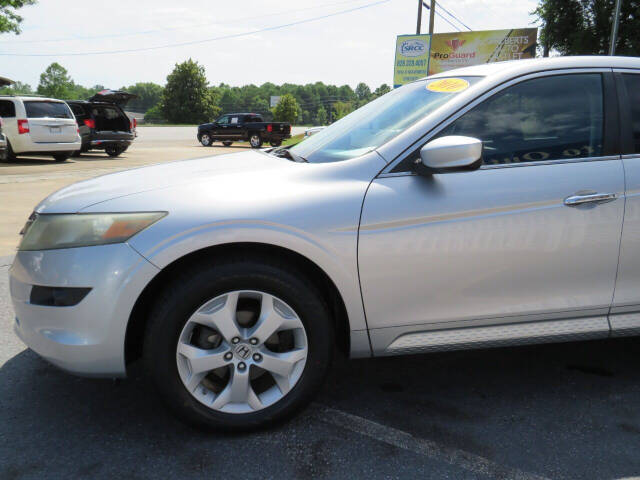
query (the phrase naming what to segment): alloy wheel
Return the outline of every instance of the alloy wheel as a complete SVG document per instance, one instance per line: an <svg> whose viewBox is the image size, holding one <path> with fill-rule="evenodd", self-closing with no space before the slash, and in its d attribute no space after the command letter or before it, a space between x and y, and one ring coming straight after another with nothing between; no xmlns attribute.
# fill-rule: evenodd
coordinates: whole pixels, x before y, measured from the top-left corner
<svg viewBox="0 0 640 480"><path fill-rule="evenodd" d="M257 135L252 135L250 139L250 143L252 147L258 147L260 144L260 137Z"/></svg>
<svg viewBox="0 0 640 480"><path fill-rule="evenodd" d="M207 146L209 146L211 143L211 139L209 135L207 134L203 134L201 137L201 141L202 145Z"/></svg>
<svg viewBox="0 0 640 480"><path fill-rule="evenodd" d="M279 401L295 387L302 375L308 354L307 337L303 323L293 309L277 297L264 292L244 290L226 293L208 301L194 312L184 326L178 340L176 358L179 376L187 391L200 402L212 409L227 413L249 413L261 410Z"/></svg>

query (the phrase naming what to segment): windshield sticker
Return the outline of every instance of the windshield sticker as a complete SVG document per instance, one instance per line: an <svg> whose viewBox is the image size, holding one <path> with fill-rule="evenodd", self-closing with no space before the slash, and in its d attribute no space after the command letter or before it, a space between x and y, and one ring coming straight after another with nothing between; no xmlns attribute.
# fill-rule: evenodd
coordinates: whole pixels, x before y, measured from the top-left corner
<svg viewBox="0 0 640 480"><path fill-rule="evenodd" d="M464 79L460 78L446 78L444 79L434 80L428 83L426 87L429 90L434 92L451 93L457 93L466 90L470 85L468 81Z"/></svg>

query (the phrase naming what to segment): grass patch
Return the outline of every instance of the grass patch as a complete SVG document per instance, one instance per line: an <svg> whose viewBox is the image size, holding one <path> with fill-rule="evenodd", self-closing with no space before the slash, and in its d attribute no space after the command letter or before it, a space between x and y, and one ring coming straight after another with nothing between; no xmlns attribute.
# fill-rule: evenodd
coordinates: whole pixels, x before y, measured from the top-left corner
<svg viewBox="0 0 640 480"><path fill-rule="evenodd" d="M290 137L292 138L287 139L283 141L282 146L285 146L294 145L300 142L304 139L304 135L303 133Z"/></svg>

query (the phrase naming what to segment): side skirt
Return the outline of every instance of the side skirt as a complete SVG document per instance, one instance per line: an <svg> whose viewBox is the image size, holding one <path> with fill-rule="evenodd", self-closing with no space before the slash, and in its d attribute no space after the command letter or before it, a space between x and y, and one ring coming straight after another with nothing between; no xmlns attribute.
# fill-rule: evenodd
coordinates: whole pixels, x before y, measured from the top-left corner
<svg viewBox="0 0 640 480"><path fill-rule="evenodd" d="M399 335L381 351L374 352L376 356L381 356L453 350L469 349L544 343L564 342L591 339L606 338L610 336L609 322L606 315L580 318L543 321L526 322L488 326L422 331L415 331ZM636 325L640 334L640 314L636 314ZM375 330L370 333L375 336Z"/></svg>

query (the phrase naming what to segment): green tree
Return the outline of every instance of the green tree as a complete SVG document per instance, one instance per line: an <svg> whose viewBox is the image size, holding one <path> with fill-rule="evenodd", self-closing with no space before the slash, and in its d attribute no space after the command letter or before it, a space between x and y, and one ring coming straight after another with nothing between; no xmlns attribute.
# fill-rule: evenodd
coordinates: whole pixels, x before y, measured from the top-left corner
<svg viewBox="0 0 640 480"><path fill-rule="evenodd" d="M615 0L540 0L537 8L532 12L542 24L540 35L540 43L546 57L552 49L564 55L604 54L608 53L615 4ZM640 2L632 0L622 1L618 38L616 44L616 54L636 56L640 54Z"/></svg>
<svg viewBox="0 0 640 480"><path fill-rule="evenodd" d="M259 113L263 115L270 114L269 104L267 100L256 95L252 98L250 102L250 106L249 110L252 112Z"/></svg>
<svg viewBox="0 0 640 480"><path fill-rule="evenodd" d="M373 94L376 98L390 92L391 88L386 84L382 84L375 90Z"/></svg>
<svg viewBox="0 0 640 480"><path fill-rule="evenodd" d="M32 87L28 84L17 81L16 82L8 86L0 88L0 95L18 95L23 94L28 95L33 93Z"/></svg>
<svg viewBox="0 0 640 480"><path fill-rule="evenodd" d="M40 81L37 90L38 94L49 97L63 99L68 99L72 98L75 85L74 84L66 69L56 62L53 62L40 76Z"/></svg>
<svg viewBox="0 0 640 480"><path fill-rule="evenodd" d="M353 104L350 102L346 102L338 101L333 104L333 109L335 113L334 120L338 120L342 118L353 111Z"/></svg>
<svg viewBox="0 0 640 480"><path fill-rule="evenodd" d="M16 10L17 10L25 6L34 4L36 0L0 0L0 33L11 32L17 34L21 33L19 26L23 19L21 16L17 15Z"/></svg>
<svg viewBox="0 0 640 480"><path fill-rule="evenodd" d="M122 87L121 90L137 95L138 98L133 99L127 103L127 110L141 112L145 112L161 102L164 88L162 86L152 82L139 82L134 85L126 87Z"/></svg>
<svg viewBox="0 0 640 480"><path fill-rule="evenodd" d="M71 90L67 98L68 99L78 99L85 100L91 97L100 91L105 89L105 87L101 85L96 85L88 88L81 85L76 84L72 81Z"/></svg>
<svg viewBox="0 0 640 480"><path fill-rule="evenodd" d="M362 82L357 85L357 86L355 90L355 94L358 100L362 101L363 100L368 100L371 95L371 91L369 87L363 82Z"/></svg>
<svg viewBox="0 0 640 480"><path fill-rule="evenodd" d="M327 112L323 106L321 106L318 110L316 116L316 123L321 126L326 125L327 123Z"/></svg>
<svg viewBox="0 0 640 480"><path fill-rule="evenodd" d="M186 62L176 64L174 69L168 76L162 99L162 110L165 117L170 123L204 123L217 116L221 109L214 104L212 95L209 90L204 67L189 58Z"/></svg>
<svg viewBox="0 0 640 480"><path fill-rule="evenodd" d="M146 111L144 119L145 123L162 123L166 121L161 104L157 104Z"/></svg>
<svg viewBox="0 0 640 480"><path fill-rule="evenodd" d="M279 102L273 110L274 120L286 122L293 123L297 120L300 110L298 103L294 96L290 94L286 94L281 97Z"/></svg>

